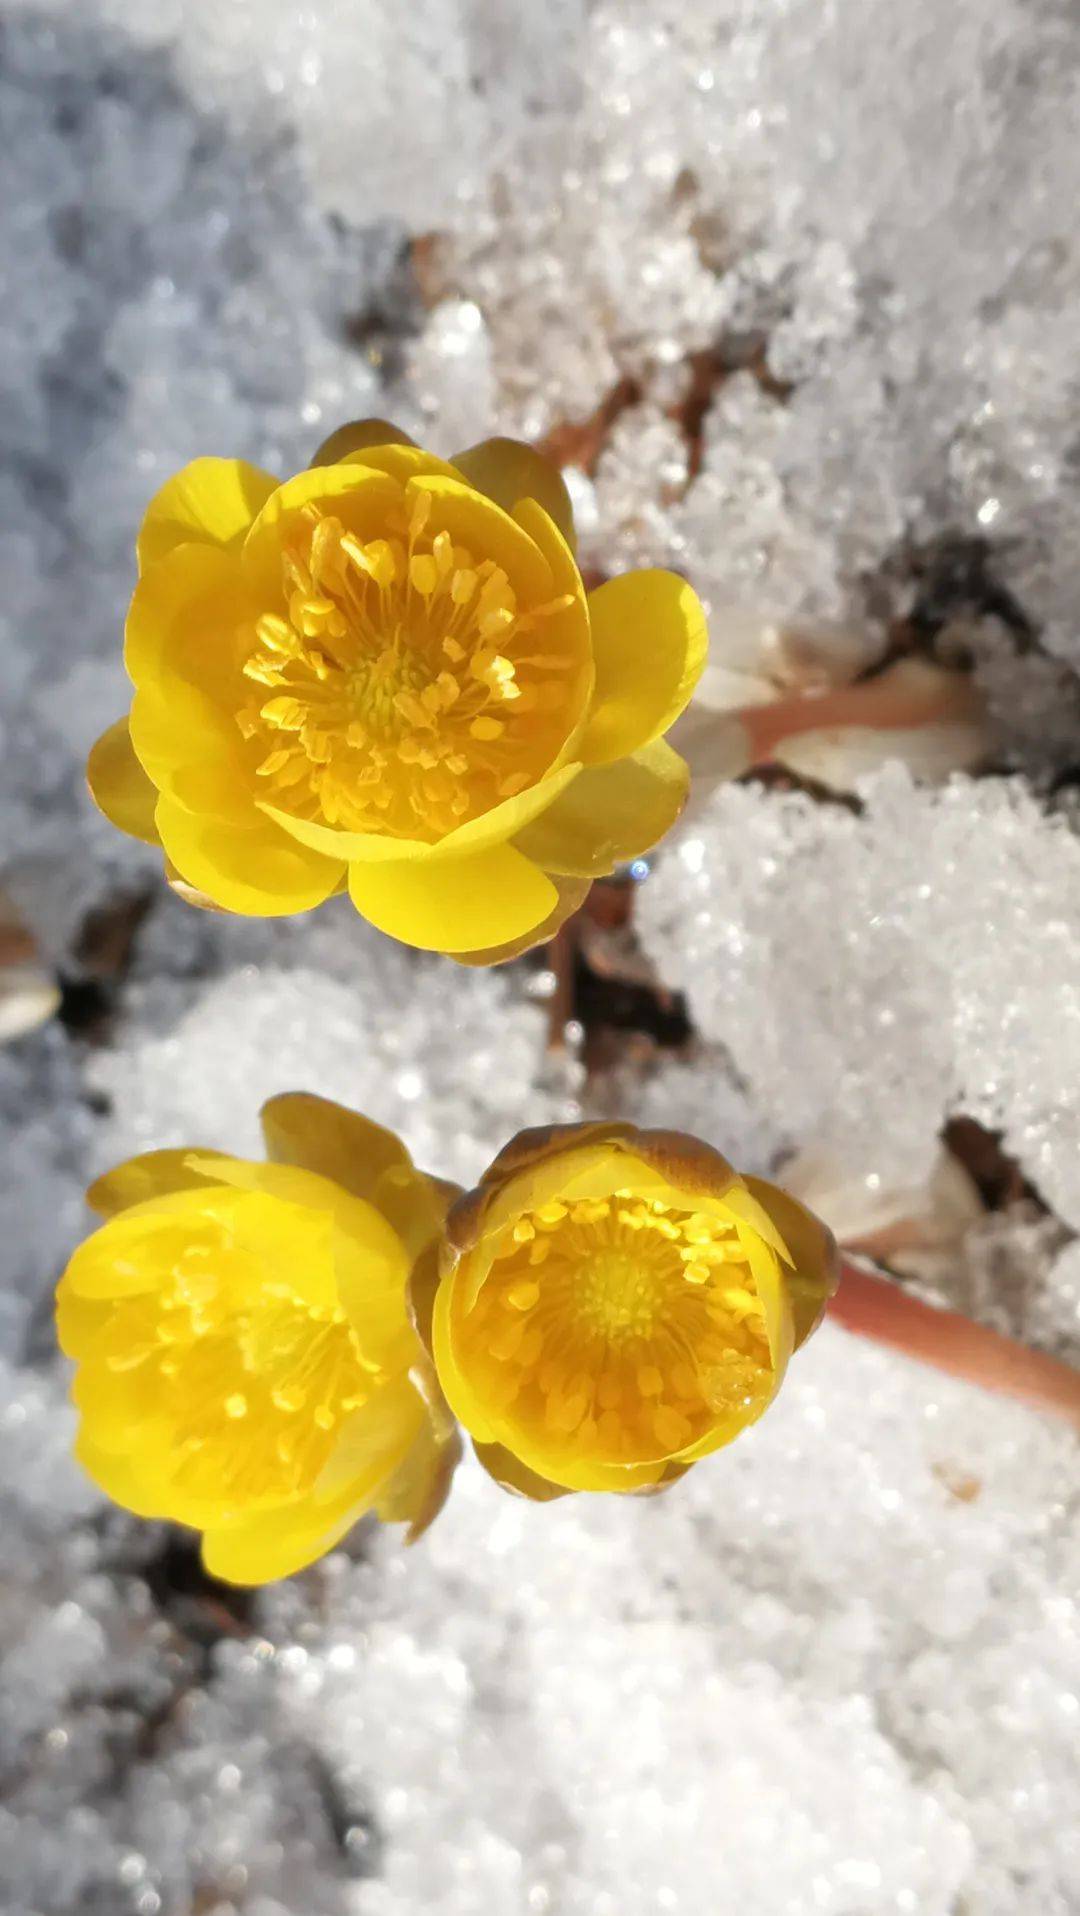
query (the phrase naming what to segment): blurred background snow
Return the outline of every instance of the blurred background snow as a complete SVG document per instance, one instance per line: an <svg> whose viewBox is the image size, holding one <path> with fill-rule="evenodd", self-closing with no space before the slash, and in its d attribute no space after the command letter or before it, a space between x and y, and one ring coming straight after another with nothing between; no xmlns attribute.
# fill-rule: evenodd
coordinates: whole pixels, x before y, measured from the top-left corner
<svg viewBox="0 0 1080 1916"><path fill-rule="evenodd" d="M415 1552L366 1530L327 1565L258 1598L209 1585L186 1538L108 1510L67 1458L71 1428L49 1311L89 1176L132 1150L189 1140L253 1152L258 1101L283 1087L318 1088L399 1127L430 1168L469 1178L518 1125L598 1109L693 1128L758 1170L792 1159L851 1234L922 1218L897 1266L988 1321L1068 1355L1080 1349L1080 615L1077 150L1080 20L1072 0L547 0L306 0L3 0L0 370L0 884L55 1017L0 1049L0 1652L0 1901L12 1916L654 1916L1073 1916L1080 1907L1080 1505L1074 1440L1054 1426L824 1328L764 1426L660 1500L520 1506L467 1468L440 1523ZM577 1052L548 1054L552 975L526 967L476 975L400 950L333 906L311 921L254 926L193 913L163 892L153 854L114 835L84 797L84 751L125 702L119 639L140 509L168 472L203 451L293 470L336 423L372 410L447 452L492 430L541 440L567 464L590 568L674 564L709 600L716 666L754 677L788 636L858 666L909 654L970 672L990 712L984 768L934 786L887 764L843 794L773 776L714 791L635 890L636 928L588 927L571 1003Z"/></svg>

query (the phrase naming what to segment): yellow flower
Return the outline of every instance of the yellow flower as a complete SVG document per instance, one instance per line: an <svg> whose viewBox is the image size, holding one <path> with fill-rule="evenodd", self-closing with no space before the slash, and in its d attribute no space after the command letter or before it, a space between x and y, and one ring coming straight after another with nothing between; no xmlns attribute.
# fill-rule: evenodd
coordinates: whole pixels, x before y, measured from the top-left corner
<svg viewBox="0 0 1080 1916"><path fill-rule="evenodd" d="M570 1489L626 1491L662 1486L756 1421L776 1396L790 1355L813 1330L838 1279L832 1235L800 1203L766 1181L737 1175L718 1152L680 1133L637 1130L626 1124L588 1124L522 1132L496 1159L477 1188L448 1213L441 1260L430 1252L413 1267L412 1302L418 1330L431 1349L445 1396L492 1475L509 1487L539 1499Z"/></svg>
<svg viewBox="0 0 1080 1916"><path fill-rule="evenodd" d="M76 1454L93 1479L118 1502L142 1516L179 1521L204 1532L203 1558L213 1575L253 1584L290 1574L324 1553L369 1508L420 1533L444 1501L459 1448L452 1421L405 1312L405 1284L412 1260L437 1239L451 1189L421 1175L396 1137L342 1107L305 1093L272 1099L261 1116L272 1163L253 1163L209 1151L164 1150L134 1158L105 1175L88 1192L90 1204L108 1219L75 1253L60 1284L57 1306L61 1346L78 1366L72 1395L81 1415Z"/></svg>
<svg viewBox="0 0 1080 1916"><path fill-rule="evenodd" d="M96 803L119 828L163 846L168 870L184 896L242 914L301 912L346 887L362 916L404 942L490 963L547 938L582 899L590 881L657 842L685 803L687 768L661 737L690 699L707 645L702 608L687 583L665 571L632 572L587 595L574 559L570 504L558 470L524 444L492 439L443 463L379 420L341 429L321 449L312 468L284 483L237 460L199 458L168 482L150 503L138 541L140 576L127 621L125 662L136 691L130 714L93 748L88 773Z"/></svg>

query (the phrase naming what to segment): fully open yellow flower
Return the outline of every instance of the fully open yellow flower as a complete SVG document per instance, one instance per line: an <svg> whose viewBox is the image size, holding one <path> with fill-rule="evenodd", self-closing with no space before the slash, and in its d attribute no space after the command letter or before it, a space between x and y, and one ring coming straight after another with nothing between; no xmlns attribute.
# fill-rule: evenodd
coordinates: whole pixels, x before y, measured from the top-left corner
<svg viewBox="0 0 1080 1916"><path fill-rule="evenodd" d="M571 1489L626 1491L661 1486L756 1422L777 1393L790 1355L813 1330L838 1279L832 1235L800 1203L762 1179L740 1177L712 1148L676 1132L637 1131L629 1125L588 1124L521 1133L497 1158L477 1188L448 1213L441 1260L430 1252L413 1267L412 1298L418 1329L431 1349L445 1395L491 1473L509 1487L540 1499Z"/></svg>
<svg viewBox="0 0 1080 1916"><path fill-rule="evenodd" d="M410 1264L436 1240L451 1189L421 1175L395 1137L342 1107L304 1093L276 1097L262 1111L271 1164L254 1163L203 1150L165 1150L134 1158L97 1181L88 1201L109 1220L76 1251L60 1284L57 1307L61 1345L78 1366L72 1394L81 1414L76 1454L95 1481L118 1502L142 1516L175 1520L201 1530L207 1569L233 1582L258 1583L289 1574L323 1554L369 1508L419 1534L443 1502L458 1453L457 1434L404 1307Z"/></svg>
<svg viewBox="0 0 1080 1916"><path fill-rule="evenodd" d="M570 506L559 472L528 446L492 439L444 463L381 421L366 421L333 435L309 470L284 483L237 460L199 459L171 479L151 502L138 541L140 578L127 621L125 663L136 690L130 716L109 730L92 751L88 775L97 804L119 828L163 846L169 871L183 894L240 914L269 915L306 910L347 886L358 912L392 936L474 962L495 962L547 937L582 899L590 881L657 842L685 802L687 769L661 736L687 704L705 659L706 633L701 606L687 583L665 571L632 572L586 595L574 558Z"/></svg>

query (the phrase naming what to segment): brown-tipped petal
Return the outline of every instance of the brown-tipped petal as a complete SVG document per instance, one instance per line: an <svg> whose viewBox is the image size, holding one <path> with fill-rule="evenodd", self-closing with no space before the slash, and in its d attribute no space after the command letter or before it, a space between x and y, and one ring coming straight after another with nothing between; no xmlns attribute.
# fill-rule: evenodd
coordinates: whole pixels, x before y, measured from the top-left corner
<svg viewBox="0 0 1080 1916"><path fill-rule="evenodd" d="M552 1482L533 1471L502 1445L474 1442L474 1451L483 1468L502 1488L515 1495L539 1502L551 1501L573 1493L566 1487Z"/></svg>
<svg viewBox="0 0 1080 1916"><path fill-rule="evenodd" d="M430 1359L433 1349L432 1323L435 1299L440 1281L440 1245L438 1240L432 1240L415 1259L406 1282L406 1306L416 1334L424 1350Z"/></svg>
<svg viewBox="0 0 1080 1916"><path fill-rule="evenodd" d="M171 889L183 902L196 909L212 912L221 912L225 910L203 892L188 883L168 858L166 857L164 867L166 881Z"/></svg>
<svg viewBox="0 0 1080 1916"><path fill-rule="evenodd" d="M626 1147L648 1163L673 1186L685 1194L721 1198L735 1184L742 1181L726 1158L701 1140L674 1130L651 1130L637 1131L627 1126Z"/></svg>
<svg viewBox="0 0 1080 1916"><path fill-rule="evenodd" d="M520 1131L502 1148L483 1174L481 1184L501 1186L511 1177L545 1159L586 1144L633 1143L640 1135L631 1124L598 1120L527 1128Z"/></svg>
<svg viewBox="0 0 1080 1916"><path fill-rule="evenodd" d="M518 1133L503 1148L484 1172L479 1184L451 1207L445 1224L445 1257L453 1261L473 1248L481 1234L483 1217L491 1201L511 1179L564 1151L595 1143L600 1144L622 1141L635 1135L631 1126L599 1121L527 1128Z"/></svg>
<svg viewBox="0 0 1080 1916"><path fill-rule="evenodd" d="M311 462L313 467L335 465L353 454L372 446L388 444L401 444L411 446L415 444L411 437L387 421L377 417L349 422L338 428L320 444Z"/></svg>
<svg viewBox="0 0 1080 1916"><path fill-rule="evenodd" d="M411 1545L424 1533L445 1505L456 1468L463 1455L463 1445L456 1426L449 1420L438 1425L431 1423L422 1432L376 1502L375 1511L382 1522L407 1522L406 1542Z"/></svg>
<svg viewBox="0 0 1080 1916"><path fill-rule="evenodd" d="M831 1231L800 1201L770 1182L748 1175L742 1182L770 1217L786 1244L794 1264L794 1270L785 1272L794 1322L794 1348L798 1349L820 1322L829 1299L835 1293L839 1280L839 1252Z"/></svg>

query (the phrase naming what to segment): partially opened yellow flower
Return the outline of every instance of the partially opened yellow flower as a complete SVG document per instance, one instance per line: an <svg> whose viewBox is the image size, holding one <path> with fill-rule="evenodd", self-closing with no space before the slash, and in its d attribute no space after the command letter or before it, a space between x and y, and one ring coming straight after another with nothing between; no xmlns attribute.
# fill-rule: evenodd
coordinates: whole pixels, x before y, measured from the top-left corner
<svg viewBox="0 0 1080 1916"><path fill-rule="evenodd" d="M397 1138L342 1107L303 1093L274 1098L262 1111L271 1164L254 1163L207 1151L164 1150L131 1159L94 1184L88 1201L109 1220L76 1251L60 1284L57 1309L61 1346L78 1366L72 1394L81 1414L76 1454L94 1480L118 1502L142 1516L171 1519L203 1531L203 1557L210 1572L237 1583L259 1583L292 1573L327 1551L368 1509L420 1532L442 1506L459 1449L454 1426L405 1311L405 1287L411 1264L437 1237L451 1190L417 1172Z"/></svg>
<svg viewBox="0 0 1080 1916"><path fill-rule="evenodd" d="M167 483L150 504L138 541L140 575L127 623L125 663L136 690L131 713L96 744L88 768L94 798L114 824L163 847L170 873L183 895L238 913L270 915L306 910L347 886L358 912L392 936L473 962L495 962L551 935L597 877L657 842L685 802L687 768L661 737L687 703L705 660L706 634L701 606L687 583L665 571L632 572L586 595L574 558L570 504L558 471L528 446L492 439L444 463L381 421L366 421L333 435L310 469L284 483L237 460L199 458Z"/></svg>
<svg viewBox="0 0 1080 1916"><path fill-rule="evenodd" d="M412 1299L418 1330L428 1343L447 1399L492 1475L511 1488L540 1499L571 1489L629 1491L663 1486L757 1420L776 1396L791 1354L813 1330L837 1281L836 1249L830 1233L798 1202L765 1180L739 1177L717 1152L688 1136L616 1124L588 1124L522 1132L496 1159L477 1188L448 1213L441 1259L430 1250L413 1268Z"/></svg>

